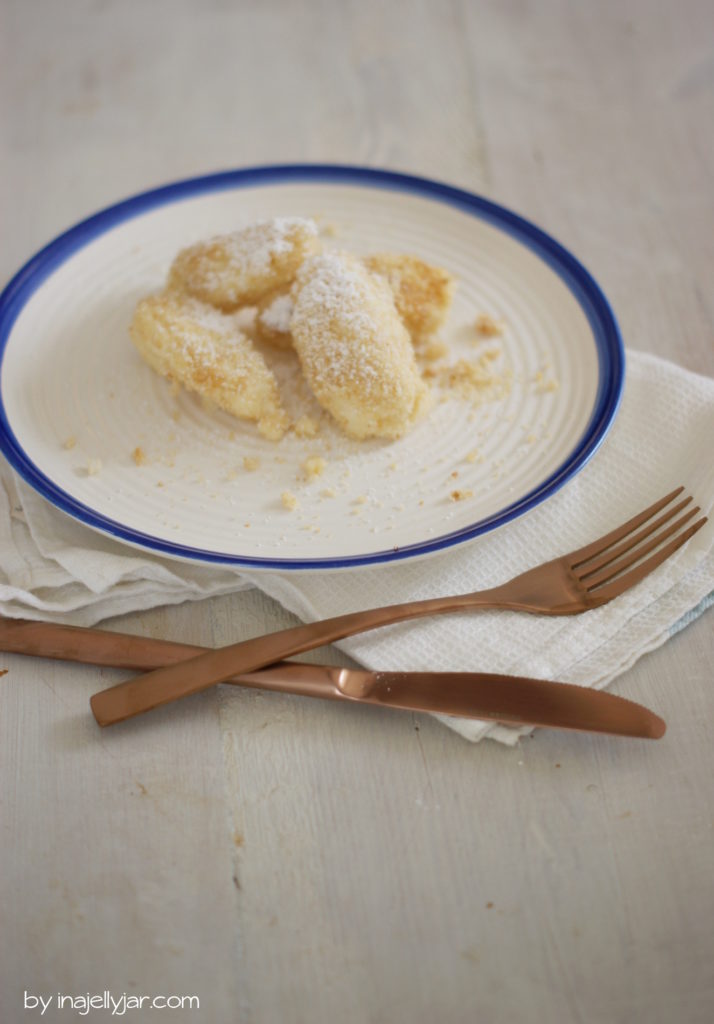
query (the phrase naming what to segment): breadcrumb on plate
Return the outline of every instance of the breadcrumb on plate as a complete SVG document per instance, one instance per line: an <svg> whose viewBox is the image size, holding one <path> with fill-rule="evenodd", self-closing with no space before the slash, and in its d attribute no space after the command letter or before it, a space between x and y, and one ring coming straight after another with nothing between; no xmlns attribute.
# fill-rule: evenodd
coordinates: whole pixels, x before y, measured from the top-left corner
<svg viewBox="0 0 714 1024"><path fill-rule="evenodd" d="M482 337L499 337L504 334L506 325L504 321L487 314L480 314L475 321L475 328L477 333Z"/></svg>
<svg viewBox="0 0 714 1024"><path fill-rule="evenodd" d="M303 439L316 437L319 430L318 425L314 419L307 415L302 416L294 423L293 427L296 437Z"/></svg>
<svg viewBox="0 0 714 1024"><path fill-rule="evenodd" d="M311 480L321 476L328 464L322 456L314 455L307 458L302 464L302 470L307 480Z"/></svg>
<svg viewBox="0 0 714 1024"><path fill-rule="evenodd" d="M535 389L536 393L542 394L559 390L560 385L558 379L550 378L538 383Z"/></svg>
<svg viewBox="0 0 714 1024"><path fill-rule="evenodd" d="M444 366L427 374L436 378L444 389L469 400L489 400L502 397L510 390L510 381L508 377L495 371L491 365L493 360L490 353L484 353L478 360L458 360L455 364Z"/></svg>

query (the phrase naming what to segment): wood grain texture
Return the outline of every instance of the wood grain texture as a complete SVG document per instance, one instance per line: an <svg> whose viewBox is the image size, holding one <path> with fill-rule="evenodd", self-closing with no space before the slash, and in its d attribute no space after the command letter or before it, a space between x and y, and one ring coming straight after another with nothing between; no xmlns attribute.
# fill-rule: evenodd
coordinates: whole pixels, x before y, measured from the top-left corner
<svg viewBox="0 0 714 1024"><path fill-rule="evenodd" d="M714 820L710 612L618 680L616 691L653 706L670 724L660 744L542 732L512 751L487 742L473 748L431 719L224 688L101 735L86 710L98 676L93 670L0 656L2 808L0 1020L21 1021L22 992L198 993L201 1012L165 1012L166 1018L257 1024L469 1021L702 1024L713 1017ZM627 344L714 374L712 182L714 175L714 17L708 1L581 4L573 0L427 3L153 0L5 2L0 13L1 273L4 277L57 231L123 195L178 177L242 164L322 159L392 166L476 189L537 221L575 251L613 300ZM267 597L254 592L121 618L115 627L209 645L242 639L295 621ZM321 650L313 660L345 658ZM122 677L105 669L102 685Z"/></svg>

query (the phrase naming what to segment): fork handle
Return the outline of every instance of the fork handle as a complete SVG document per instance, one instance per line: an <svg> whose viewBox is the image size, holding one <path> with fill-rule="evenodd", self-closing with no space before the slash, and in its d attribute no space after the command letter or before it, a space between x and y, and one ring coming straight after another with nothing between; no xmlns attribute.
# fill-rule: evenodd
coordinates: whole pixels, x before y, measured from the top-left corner
<svg viewBox="0 0 714 1024"><path fill-rule="evenodd" d="M0 618L0 651L72 662L146 671L181 661L211 649L183 643L85 627L37 621ZM258 671L231 677L225 682L255 689L342 701L349 700L334 681L339 668L308 663L282 661Z"/></svg>
<svg viewBox="0 0 714 1024"><path fill-rule="evenodd" d="M289 657L371 629L425 616L441 614L477 607L514 607L504 595L505 588L499 587L477 593L421 600L353 613L290 628L200 654L131 679L99 692L91 698L90 705L95 718L102 727L130 718L179 698L194 694L235 676L242 675Z"/></svg>
<svg viewBox="0 0 714 1024"><path fill-rule="evenodd" d="M92 628L29 620L0 618L0 650L4 652L147 672L203 653L207 648L187 644Z"/></svg>

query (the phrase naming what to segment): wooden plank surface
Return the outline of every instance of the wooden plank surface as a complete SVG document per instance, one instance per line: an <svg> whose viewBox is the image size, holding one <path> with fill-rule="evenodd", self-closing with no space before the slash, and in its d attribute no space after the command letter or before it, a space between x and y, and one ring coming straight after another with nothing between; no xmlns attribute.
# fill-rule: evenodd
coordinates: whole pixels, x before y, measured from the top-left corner
<svg viewBox="0 0 714 1024"><path fill-rule="evenodd" d="M201 1011L165 1011L165 1018L258 1024L469 1021L699 1024L714 1016L714 824L710 613L623 675L615 689L656 708L669 722L667 738L657 745L543 732L512 750L486 743L473 747L431 719L224 688L99 737L86 714L97 671L1 656L0 756L2 800L0 1020L33 1020L22 1008L23 993L198 994ZM0 12L0 220L2 277L58 231L120 196L189 174L270 161L328 160L376 164L431 175L487 194L540 223L583 258L612 300L628 344L714 373L712 198L714 160L714 17L709 2L580 4L574 0L508 0L502 3L248 2L6 0ZM294 621L266 596L253 592L116 619L115 627L211 645L250 636Z"/></svg>

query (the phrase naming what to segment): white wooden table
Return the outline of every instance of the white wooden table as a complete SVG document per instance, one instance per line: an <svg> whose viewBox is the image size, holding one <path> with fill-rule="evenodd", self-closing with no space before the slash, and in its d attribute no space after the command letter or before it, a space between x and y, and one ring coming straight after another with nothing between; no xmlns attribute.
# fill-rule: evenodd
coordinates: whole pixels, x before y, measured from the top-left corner
<svg viewBox="0 0 714 1024"><path fill-rule="evenodd" d="M432 720L243 691L209 692L103 739L86 712L98 671L2 655L0 734L2 852L0 1021L40 1019L23 1006L23 993L197 994L201 1010L165 1011L165 1017L216 1022L550 1022L707 1022L714 1019L714 867L712 616L707 614L618 680L616 690L659 709L670 725L665 741L647 744L543 731L511 751L489 742L473 747ZM534 219L576 252L600 281L614 304L627 344L714 373L712 194L714 171L714 13L709 1L580 3L573 0L427 3L152 0L5 0L0 10L1 216L0 274L5 278L39 246L75 220L125 195L182 176L252 163L326 160L381 165L437 177L488 195ZM117 619L116 628L213 645L287 625L291 617L258 592ZM64 1021L77 1015L53 1008L42 1019Z"/></svg>

